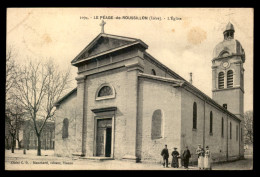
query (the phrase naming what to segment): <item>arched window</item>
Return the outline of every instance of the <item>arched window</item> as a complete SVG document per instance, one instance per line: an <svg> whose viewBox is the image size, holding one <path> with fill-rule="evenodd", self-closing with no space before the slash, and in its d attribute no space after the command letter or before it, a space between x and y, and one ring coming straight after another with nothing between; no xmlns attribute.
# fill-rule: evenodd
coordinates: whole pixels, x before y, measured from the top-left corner
<svg viewBox="0 0 260 177"><path fill-rule="evenodd" d="M97 90L96 95L96 100L100 100L107 99L115 98L115 91L113 87L114 86L109 85L111 84L104 83L106 84L102 84Z"/></svg>
<svg viewBox="0 0 260 177"><path fill-rule="evenodd" d="M193 129L197 129L197 105L195 101L193 104Z"/></svg>
<svg viewBox="0 0 260 177"><path fill-rule="evenodd" d="M63 121L62 134L62 138L68 138L68 129L69 123L68 118L65 118Z"/></svg>
<svg viewBox="0 0 260 177"><path fill-rule="evenodd" d="M152 69L151 72L152 75L156 75L156 73L154 69Z"/></svg>
<svg viewBox="0 0 260 177"><path fill-rule="evenodd" d="M234 71L230 70L227 72L227 88L232 88L233 86L233 72Z"/></svg>
<svg viewBox="0 0 260 177"><path fill-rule="evenodd" d="M241 141L243 141L243 136L242 127L241 130Z"/></svg>
<svg viewBox="0 0 260 177"><path fill-rule="evenodd" d="M230 139L232 139L232 123L230 121Z"/></svg>
<svg viewBox="0 0 260 177"><path fill-rule="evenodd" d="M236 141L238 141L238 125L236 125Z"/></svg>
<svg viewBox="0 0 260 177"><path fill-rule="evenodd" d="M218 87L219 89L223 89L224 87L224 72L220 72L218 75Z"/></svg>
<svg viewBox="0 0 260 177"><path fill-rule="evenodd" d="M109 96L109 95L113 95L113 93L112 89L108 86L104 86L99 90L98 95L98 97Z"/></svg>
<svg viewBox="0 0 260 177"><path fill-rule="evenodd" d="M221 125L222 129L221 127L222 132L221 130L221 136L224 137L224 120L222 116L222 121Z"/></svg>
<svg viewBox="0 0 260 177"><path fill-rule="evenodd" d="M213 114L211 110L210 115L210 132L212 135L213 131Z"/></svg>
<svg viewBox="0 0 260 177"><path fill-rule="evenodd" d="M152 121L151 134L151 138L153 139L157 139L162 138L162 111L159 109L158 109L154 111L152 117Z"/></svg>

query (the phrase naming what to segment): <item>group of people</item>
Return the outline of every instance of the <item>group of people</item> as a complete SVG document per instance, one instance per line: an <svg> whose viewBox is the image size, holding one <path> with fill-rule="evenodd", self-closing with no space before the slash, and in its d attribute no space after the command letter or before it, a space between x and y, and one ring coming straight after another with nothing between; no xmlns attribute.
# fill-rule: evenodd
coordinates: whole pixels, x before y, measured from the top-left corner
<svg viewBox="0 0 260 177"><path fill-rule="evenodd" d="M189 159L191 158L191 154L189 148L188 150L188 146L186 146L186 148L182 154L180 155L176 147L174 147L174 151L171 153L172 157L172 160L171 167L175 168L179 168L179 159L183 161L183 165L185 169L188 169L189 163ZM198 168L201 169L211 169L211 155L208 145L205 152L201 145L198 145L198 147L196 151L196 153L198 156ZM163 158L163 167L169 168L168 167L168 163L169 153L167 147L167 145L165 145L165 148L161 151L161 155Z"/></svg>
<svg viewBox="0 0 260 177"><path fill-rule="evenodd" d="M196 153L198 156L198 168L200 169L211 170L211 153L208 146L206 146L206 151L200 146L202 145L198 145L198 149L197 147Z"/></svg>
<svg viewBox="0 0 260 177"><path fill-rule="evenodd" d="M180 156L179 152L178 152L176 147L174 147L174 150L171 155L173 156L172 160L171 167L176 168L180 167L179 166L179 158L181 157L183 161L184 165L185 168L188 169L189 161L190 156L191 158L191 154L188 148L188 145L181 156ZM167 145L164 146L166 147L162 150L161 154L163 158L163 166L168 168L168 163L169 153L167 147Z"/></svg>

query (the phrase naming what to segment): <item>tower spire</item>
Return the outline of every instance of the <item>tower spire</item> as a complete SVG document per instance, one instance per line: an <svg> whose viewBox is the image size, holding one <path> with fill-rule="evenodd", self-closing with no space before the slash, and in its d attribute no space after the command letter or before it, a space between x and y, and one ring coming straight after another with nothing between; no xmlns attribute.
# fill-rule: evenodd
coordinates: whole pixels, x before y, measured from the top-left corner
<svg viewBox="0 0 260 177"><path fill-rule="evenodd" d="M230 39L234 39L234 32L235 32L233 24L229 22L226 27L225 31L223 32L224 36L224 38L225 40Z"/></svg>

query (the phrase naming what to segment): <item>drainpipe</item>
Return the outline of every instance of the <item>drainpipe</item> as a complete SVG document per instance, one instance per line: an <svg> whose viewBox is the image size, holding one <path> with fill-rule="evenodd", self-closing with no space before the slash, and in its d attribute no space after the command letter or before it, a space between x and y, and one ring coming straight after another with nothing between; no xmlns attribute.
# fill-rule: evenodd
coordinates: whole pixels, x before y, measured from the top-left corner
<svg viewBox="0 0 260 177"><path fill-rule="evenodd" d="M228 128L229 124L228 123L228 114L227 117L227 143L226 147L227 151L226 155L226 159L228 162L228 137L229 139L228 133L229 135Z"/></svg>
<svg viewBox="0 0 260 177"><path fill-rule="evenodd" d="M238 132L239 146L239 159L241 159L241 131L240 133L241 130L240 125L241 127L241 122L240 122L238 128L238 130L237 134Z"/></svg>
<svg viewBox="0 0 260 177"><path fill-rule="evenodd" d="M85 101L86 95L85 97L86 90L85 92L86 86L86 78L85 76L83 83L84 84L83 87L84 88L83 93L83 112L82 116L83 115L82 130L82 152L81 156L85 156L86 154L86 124L85 126L87 119L86 121L85 108Z"/></svg>
<svg viewBox="0 0 260 177"><path fill-rule="evenodd" d="M205 149L205 106L206 102L204 99L204 111L203 124L203 149Z"/></svg>

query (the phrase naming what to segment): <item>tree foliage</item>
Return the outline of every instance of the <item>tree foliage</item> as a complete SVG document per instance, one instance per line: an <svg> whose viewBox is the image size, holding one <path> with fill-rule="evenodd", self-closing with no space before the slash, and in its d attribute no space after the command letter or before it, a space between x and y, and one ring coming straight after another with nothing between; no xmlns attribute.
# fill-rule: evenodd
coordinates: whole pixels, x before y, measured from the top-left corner
<svg viewBox="0 0 260 177"><path fill-rule="evenodd" d="M244 113L244 136L245 144L253 144L253 111L248 111Z"/></svg>

